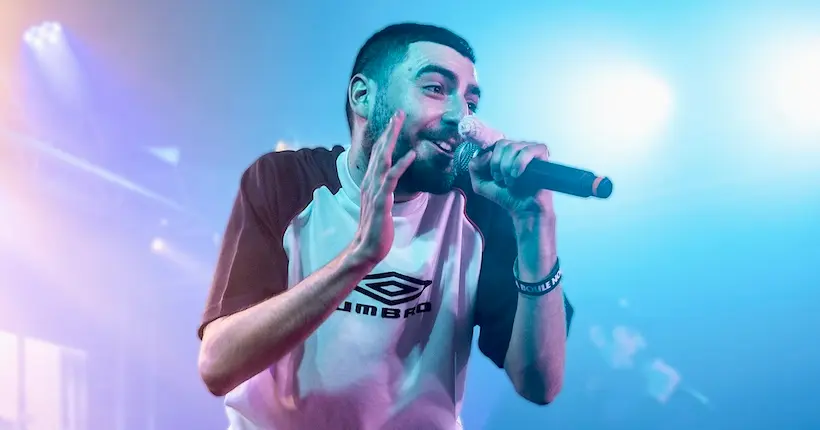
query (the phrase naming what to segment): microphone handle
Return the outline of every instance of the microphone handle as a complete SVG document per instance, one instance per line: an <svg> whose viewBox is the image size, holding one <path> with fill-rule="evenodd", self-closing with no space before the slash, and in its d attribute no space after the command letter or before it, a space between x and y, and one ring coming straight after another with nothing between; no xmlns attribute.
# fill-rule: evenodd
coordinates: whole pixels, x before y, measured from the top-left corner
<svg viewBox="0 0 820 430"><path fill-rule="evenodd" d="M594 197L605 199L611 196L613 185L608 177L600 177L589 171L541 160L532 160L525 170L520 175L514 187L515 193L532 194L541 189L547 189L557 192L585 198ZM475 152L474 156L477 157L493 150L494 144Z"/></svg>
<svg viewBox="0 0 820 430"><path fill-rule="evenodd" d="M584 170L555 163L533 159L518 179L516 186L521 186L533 192L539 189L547 189L557 192L585 198L589 197L608 198L612 192L612 182L607 178L598 176L591 172Z"/></svg>

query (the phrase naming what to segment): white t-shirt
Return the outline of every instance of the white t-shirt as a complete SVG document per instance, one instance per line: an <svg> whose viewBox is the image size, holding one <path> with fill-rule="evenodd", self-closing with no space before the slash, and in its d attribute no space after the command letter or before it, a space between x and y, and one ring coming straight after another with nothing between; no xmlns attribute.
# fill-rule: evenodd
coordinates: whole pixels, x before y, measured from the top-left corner
<svg viewBox="0 0 820 430"><path fill-rule="evenodd" d="M509 341L518 296L511 275L516 252L511 222L499 207L472 193L469 187L461 187L443 195L425 195L393 206L395 238L389 254L302 345L228 394L225 402L231 430L349 429L354 430L410 429L451 430L460 428L459 418L474 327L480 326L479 347L501 368ZM349 174L346 151L340 147L271 153L260 158L245 172L227 229L200 332L208 322L246 308L291 288L336 257L352 241L359 219L359 190ZM567 301L567 319L573 312Z"/></svg>

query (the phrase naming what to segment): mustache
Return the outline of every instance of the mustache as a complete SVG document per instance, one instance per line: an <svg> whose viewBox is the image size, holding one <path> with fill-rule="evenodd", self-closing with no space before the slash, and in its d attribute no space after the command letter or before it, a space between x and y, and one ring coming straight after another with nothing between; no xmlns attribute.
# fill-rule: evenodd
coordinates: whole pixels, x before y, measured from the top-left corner
<svg viewBox="0 0 820 430"><path fill-rule="evenodd" d="M462 142L462 137L459 133L457 127L453 128L448 128L437 130L430 130L422 132L419 135L422 139L432 141L436 141L453 142L457 144Z"/></svg>

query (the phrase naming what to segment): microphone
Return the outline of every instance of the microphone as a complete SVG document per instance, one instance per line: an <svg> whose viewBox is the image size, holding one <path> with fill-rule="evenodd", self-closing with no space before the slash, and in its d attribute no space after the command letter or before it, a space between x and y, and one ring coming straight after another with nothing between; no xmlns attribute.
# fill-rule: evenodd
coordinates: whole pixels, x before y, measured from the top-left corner
<svg viewBox="0 0 820 430"><path fill-rule="evenodd" d="M532 160L518 178L514 187L516 191L523 193L534 193L541 189L546 189L583 198L594 197L605 199L611 196L613 185L609 178L598 176L589 171L540 160ZM458 128L459 134L466 140L455 149L454 160L454 167L457 175L467 174L469 170L469 162L474 158L492 151L496 142L505 138L503 134L487 126L473 116L466 116L460 122Z"/></svg>

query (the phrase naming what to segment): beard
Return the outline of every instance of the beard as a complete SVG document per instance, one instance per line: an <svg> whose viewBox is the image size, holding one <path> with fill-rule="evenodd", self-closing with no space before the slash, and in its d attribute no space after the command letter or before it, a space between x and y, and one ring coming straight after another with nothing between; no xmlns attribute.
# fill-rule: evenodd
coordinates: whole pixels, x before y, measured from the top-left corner
<svg viewBox="0 0 820 430"><path fill-rule="evenodd" d="M434 194L445 194L452 190L456 179L451 160L444 162L439 154L427 151L428 148L417 148L418 152L415 160L398 180L395 192L406 194L422 192ZM364 141L365 153L370 157L375 143L385 131L392 116L396 109L388 103L383 91L377 93L373 112L364 131ZM410 132L404 127L398 135L392 158L394 164L413 148L414 139ZM422 130L419 135L428 136L429 140L445 140L433 137L442 134L439 130Z"/></svg>

